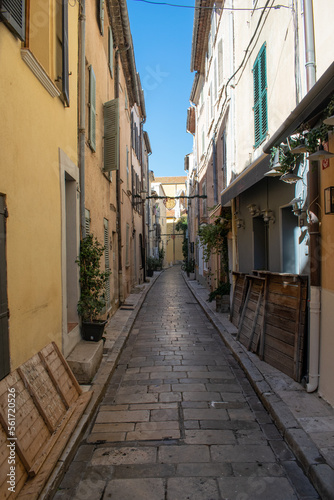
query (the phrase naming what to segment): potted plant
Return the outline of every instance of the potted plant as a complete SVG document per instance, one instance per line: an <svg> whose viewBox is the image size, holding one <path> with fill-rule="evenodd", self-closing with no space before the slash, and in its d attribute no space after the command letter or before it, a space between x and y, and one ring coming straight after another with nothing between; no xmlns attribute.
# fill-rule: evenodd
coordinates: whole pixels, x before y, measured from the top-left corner
<svg viewBox="0 0 334 500"><path fill-rule="evenodd" d="M214 300L216 301L216 311L219 312L228 313L230 308L230 290L231 284L228 282L221 282L216 289L210 292L208 300L210 302Z"/></svg>
<svg viewBox="0 0 334 500"><path fill-rule="evenodd" d="M110 275L110 271L101 271L100 264L100 260L105 249L91 233L81 241L79 258L75 261L79 264L80 274L80 282L81 292L80 299L78 303L78 312L82 319L82 336L84 340L99 341L102 337L107 321L99 319L100 314L106 304L106 284Z"/></svg>

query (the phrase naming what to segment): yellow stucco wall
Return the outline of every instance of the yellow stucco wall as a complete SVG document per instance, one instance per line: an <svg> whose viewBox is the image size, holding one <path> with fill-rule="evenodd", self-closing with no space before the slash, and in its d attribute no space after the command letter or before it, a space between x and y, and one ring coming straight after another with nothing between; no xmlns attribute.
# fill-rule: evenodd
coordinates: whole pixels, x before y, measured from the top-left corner
<svg viewBox="0 0 334 500"><path fill-rule="evenodd" d="M77 6L69 8L69 67L72 74L70 78L70 108L66 108L58 97L52 98L22 59L20 54L21 42L14 37L4 24L0 23L0 65L2 69L0 84L1 131L0 136L0 192L5 195L8 210L6 247L7 259L8 303L10 311L9 329L11 369L12 371L53 339L61 348L62 322L61 279L61 218L59 164L59 147L63 150L73 162L77 165Z"/></svg>
<svg viewBox="0 0 334 500"><path fill-rule="evenodd" d="M334 346L334 336L333 332L334 314L333 302L334 300L334 264L333 257L334 235L334 214L325 214L324 199L324 191L327 187L334 186L334 160L331 159L328 168L323 168L326 164L320 163L320 194L321 216L321 280L322 284L321 299L321 322L320 345L320 369L319 392L330 404L334 405L334 388L333 384L334 372L333 358ZM334 152L334 138L332 133L329 143L329 151Z"/></svg>

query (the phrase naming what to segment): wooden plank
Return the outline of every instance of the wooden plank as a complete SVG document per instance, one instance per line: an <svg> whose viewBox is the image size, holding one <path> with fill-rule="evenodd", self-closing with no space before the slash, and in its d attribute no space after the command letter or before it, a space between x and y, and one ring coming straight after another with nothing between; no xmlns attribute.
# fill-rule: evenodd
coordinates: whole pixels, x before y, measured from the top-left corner
<svg viewBox="0 0 334 500"><path fill-rule="evenodd" d="M48 364L47 360L41 351L38 354L43 365L49 376L52 381L53 384L59 395L66 410L69 408L69 404L67 402L64 394L63 393L61 388L57 382L57 381L49 365Z"/></svg>
<svg viewBox="0 0 334 500"><path fill-rule="evenodd" d="M27 470L30 468L31 464L28 458L21 448L19 440L15 437L15 450L20 459ZM8 426L6 420L0 411L0 423L7 437L7 439L11 437L8 431Z"/></svg>
<svg viewBox="0 0 334 500"><path fill-rule="evenodd" d="M271 316L276 316L281 320L279 321L286 320L293 321L294 323L295 319L296 311L293 309L284 307L278 304L274 304L269 302L267 302L267 307L268 317Z"/></svg>
<svg viewBox="0 0 334 500"><path fill-rule="evenodd" d="M297 302L296 298L282 295L273 293L269 290L268 297L268 302L274 304L278 305L282 307L283 306L292 309L296 312L296 308Z"/></svg>
<svg viewBox="0 0 334 500"><path fill-rule="evenodd" d="M292 365L293 365L294 361L294 346L286 343L279 339L266 335L266 347L267 353L269 349L271 349L277 351L287 356L289 359Z"/></svg>
<svg viewBox="0 0 334 500"><path fill-rule="evenodd" d="M267 323L266 334L269 336L280 340L292 346L294 346L295 342L295 334L291 332L284 331L281 329Z"/></svg>
<svg viewBox="0 0 334 500"><path fill-rule="evenodd" d="M52 342L52 345L62 363L62 365L65 369L67 375L65 384L59 382L59 385L61 388L68 404L71 405L78 397L82 392L79 384L66 361L55 342ZM59 377L58 378L56 373L55 375L58 381ZM65 389L66 386L66 391Z"/></svg>
<svg viewBox="0 0 334 500"><path fill-rule="evenodd" d="M255 313L251 332L250 333L249 342L247 348L249 350L250 350L252 345L255 332L255 330L257 323L260 310L262 298L263 298L263 291L264 283L262 283L262 287L258 296L258 300Z"/></svg>
<svg viewBox="0 0 334 500"><path fill-rule="evenodd" d="M92 392L85 392L79 396L73 412L70 419L67 424L62 430L58 437L58 439L48 456L48 459L44 461L43 465L39 472L35 477L28 480L18 495L19 500L37 500L44 486L56 463L59 458L84 411L92 395Z"/></svg>
<svg viewBox="0 0 334 500"><path fill-rule="evenodd" d="M39 400L39 399L33 389L21 368L19 366L18 371L18 372L22 378L30 394L32 399L44 421L50 433L52 434L55 429L55 427L53 423L49 418L47 413L44 409Z"/></svg>

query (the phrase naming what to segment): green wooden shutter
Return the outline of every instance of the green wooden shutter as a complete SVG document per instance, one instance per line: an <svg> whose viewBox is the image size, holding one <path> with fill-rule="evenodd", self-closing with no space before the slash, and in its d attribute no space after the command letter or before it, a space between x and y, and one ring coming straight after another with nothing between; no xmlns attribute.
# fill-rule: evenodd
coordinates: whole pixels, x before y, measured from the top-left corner
<svg viewBox="0 0 334 500"><path fill-rule="evenodd" d="M103 37L104 34L104 0L99 0L99 18L100 32Z"/></svg>
<svg viewBox="0 0 334 500"><path fill-rule="evenodd" d="M20 40L25 41L25 0L2 0L0 3L0 17L5 23L8 27Z"/></svg>
<svg viewBox="0 0 334 500"><path fill-rule="evenodd" d="M85 209L85 227L86 235L87 237L90 233L90 221L91 223L90 215L90 211L87 209Z"/></svg>
<svg viewBox="0 0 334 500"><path fill-rule="evenodd" d="M104 171L111 171L119 169L119 98L117 98L108 102L104 104Z"/></svg>
<svg viewBox="0 0 334 500"><path fill-rule="evenodd" d="M89 144L93 151L96 151L96 79L94 71L92 66L90 64L89 69Z"/></svg>
<svg viewBox="0 0 334 500"><path fill-rule="evenodd" d="M221 38L218 43L218 84L220 87L223 81L223 42Z"/></svg>
<svg viewBox="0 0 334 500"><path fill-rule="evenodd" d="M266 62L266 46L264 43L257 57L253 67L254 98L254 122L255 142L254 147L257 147L265 139L268 129L267 100L267 85Z"/></svg>
<svg viewBox="0 0 334 500"><path fill-rule="evenodd" d="M109 27L108 32L108 51L109 67L111 75L112 78L113 76L113 36L111 27Z"/></svg>

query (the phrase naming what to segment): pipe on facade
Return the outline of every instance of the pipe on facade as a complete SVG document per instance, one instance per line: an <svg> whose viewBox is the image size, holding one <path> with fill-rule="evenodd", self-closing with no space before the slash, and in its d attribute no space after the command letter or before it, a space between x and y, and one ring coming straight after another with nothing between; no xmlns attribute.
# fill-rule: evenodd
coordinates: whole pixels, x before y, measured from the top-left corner
<svg viewBox="0 0 334 500"><path fill-rule="evenodd" d="M124 302L123 281L122 251L122 234L121 221L122 223L121 214L121 192L120 173L119 168L116 172L116 195L117 217L117 232L118 254L118 266L119 284L118 288L119 300L120 304ZM115 73L114 84L115 98L119 98L119 49L117 49L115 53Z"/></svg>
<svg viewBox="0 0 334 500"><path fill-rule="evenodd" d="M307 91L309 91L316 81L316 72L315 53L314 30L313 5L313 0L303 0L304 12L304 26L305 48L305 65L306 71Z"/></svg>
<svg viewBox="0 0 334 500"><path fill-rule="evenodd" d="M317 201L319 196L319 162L311 162L309 170L309 175L308 190L310 219L309 226L310 256L310 299L309 308L310 326L308 380L306 387L307 392L313 392L317 390L319 382L319 365L320 343L321 297L321 272L319 255L320 245L319 218L319 210ZM305 47L305 62L307 85L307 92L309 92L316 82L316 75L315 52L314 33L313 0L304 0L304 25Z"/></svg>
<svg viewBox="0 0 334 500"><path fill-rule="evenodd" d="M78 153L80 190L80 214L81 236L84 239L86 235L85 214L85 26L86 22L85 9L85 0L81 0L80 4L79 25L80 42L79 57L79 129L78 133L79 137L79 149Z"/></svg>
<svg viewBox="0 0 334 500"><path fill-rule="evenodd" d="M216 144L215 139L216 141L216 135L214 134L212 138L212 142L213 160L213 173L214 193L214 204L217 205L218 203L218 194L217 175L217 159L216 157L217 153L216 148Z"/></svg>

